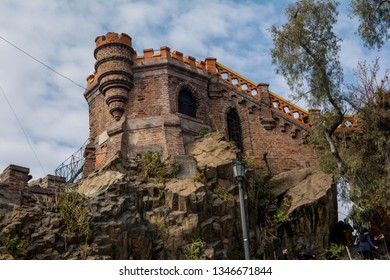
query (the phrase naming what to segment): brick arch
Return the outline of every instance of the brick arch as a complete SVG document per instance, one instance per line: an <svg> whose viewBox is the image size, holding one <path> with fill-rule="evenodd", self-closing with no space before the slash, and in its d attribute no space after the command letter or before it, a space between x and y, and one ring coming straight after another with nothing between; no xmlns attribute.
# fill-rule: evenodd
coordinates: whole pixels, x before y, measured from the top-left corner
<svg viewBox="0 0 390 280"><path fill-rule="evenodd" d="M245 107L238 106L230 104L225 104L222 109L222 111L224 119L224 124L222 130L227 140L228 138L229 140L229 133L227 125L227 115L231 110L235 109L240 119L241 133L241 139L243 147L242 147L244 151L248 151L252 150L252 146L248 137L250 138L250 129L249 120L247 114L244 112L248 109Z"/></svg>
<svg viewBox="0 0 390 280"><path fill-rule="evenodd" d="M187 90L190 94L193 99L194 99L196 107L196 111L197 111L196 115L197 119L199 117L200 109L204 107L203 101L200 97L195 87L189 83L184 81L178 84L175 91L175 112L179 112L179 95L182 90Z"/></svg>

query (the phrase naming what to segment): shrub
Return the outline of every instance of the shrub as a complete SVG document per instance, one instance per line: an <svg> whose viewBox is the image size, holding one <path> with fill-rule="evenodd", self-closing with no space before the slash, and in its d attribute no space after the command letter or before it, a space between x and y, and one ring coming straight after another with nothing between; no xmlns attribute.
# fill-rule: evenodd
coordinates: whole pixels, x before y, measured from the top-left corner
<svg viewBox="0 0 390 280"><path fill-rule="evenodd" d="M91 232L89 212L88 208L84 207L81 195L74 191L66 191L64 190L61 195L59 206L59 214L62 221L65 227L64 233L63 233L66 238L75 234L82 234L85 238L86 241L90 238Z"/></svg>
<svg viewBox="0 0 390 280"><path fill-rule="evenodd" d="M193 179L194 182L199 182L203 184L206 184L207 180L206 176L204 172L198 172L196 176Z"/></svg>
<svg viewBox="0 0 390 280"><path fill-rule="evenodd" d="M202 126L199 130L199 136L204 137L209 131L207 128Z"/></svg>
<svg viewBox="0 0 390 280"><path fill-rule="evenodd" d="M206 244L199 238L196 239L191 241L193 242L189 244L184 247L184 254L186 259L189 260L204 260L203 256L202 258L201 255L202 250Z"/></svg>
<svg viewBox="0 0 390 280"><path fill-rule="evenodd" d="M221 199L225 202L228 202L229 201L229 197L227 192L221 187L220 186L216 188L215 187L214 193Z"/></svg>
<svg viewBox="0 0 390 280"><path fill-rule="evenodd" d="M152 178L157 178L158 182L164 182L166 178L170 177L174 177L177 173L179 169L177 162L171 161L169 156L166 160L161 160L161 154L158 152L146 151L148 152L144 153L140 161L141 175L142 177L147 178L151 177Z"/></svg>
<svg viewBox="0 0 390 280"><path fill-rule="evenodd" d="M323 255L328 259L334 260L338 260L342 259L343 252L344 250L344 246L340 244L340 245L333 243L331 243L329 247L325 250Z"/></svg>
<svg viewBox="0 0 390 280"><path fill-rule="evenodd" d="M276 210L272 217L272 221L275 223L280 223L287 222L291 220L289 216L286 213L286 212L291 205L291 203L288 198L287 196L284 196L281 202L279 207ZM277 205L278 200L275 200L273 204Z"/></svg>
<svg viewBox="0 0 390 280"><path fill-rule="evenodd" d="M14 259L19 259L26 246L27 243L26 240L21 239L18 235L12 236L11 238L11 235L7 235L9 236L4 237L2 241L3 245L7 248L8 252L12 255Z"/></svg>

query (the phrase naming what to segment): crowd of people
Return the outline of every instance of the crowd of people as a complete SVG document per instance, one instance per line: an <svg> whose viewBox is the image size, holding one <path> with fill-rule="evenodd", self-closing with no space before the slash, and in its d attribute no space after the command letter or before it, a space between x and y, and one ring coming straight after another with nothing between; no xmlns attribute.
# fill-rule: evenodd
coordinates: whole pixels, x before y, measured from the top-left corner
<svg viewBox="0 0 390 280"><path fill-rule="evenodd" d="M375 259L386 260L389 256L387 250L384 234L382 233L375 234L371 233L367 228L363 228L360 233L357 240L358 246L358 251L361 255L363 260L371 260Z"/></svg>
<svg viewBox="0 0 390 280"><path fill-rule="evenodd" d="M390 255L388 251L384 233L377 229L371 228L373 229L362 228L359 233L354 235L355 230L349 223L347 219L343 221L339 221L334 227L330 235L330 243L334 243L338 245L345 246L349 254L352 247L356 248L362 260L371 260L375 259L382 260L390 260ZM308 250L304 244L299 244L295 249L297 255L292 257L292 259L307 260L316 259L316 255L312 251ZM289 251L287 247L283 247L281 254L276 258L279 260L289 260Z"/></svg>

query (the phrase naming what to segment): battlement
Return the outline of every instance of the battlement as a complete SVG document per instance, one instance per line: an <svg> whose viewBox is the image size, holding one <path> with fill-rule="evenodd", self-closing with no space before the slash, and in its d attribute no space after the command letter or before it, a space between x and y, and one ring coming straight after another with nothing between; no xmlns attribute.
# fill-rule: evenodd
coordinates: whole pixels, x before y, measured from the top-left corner
<svg viewBox="0 0 390 280"><path fill-rule="evenodd" d="M216 58L209 57L202 61L176 50L172 50L167 46L163 46L157 50L150 48L143 50L143 55L138 55L134 50L131 56L131 60L136 61L159 59L171 59L190 67L205 72L205 74L210 74L228 83L249 96L262 102L269 99L266 103L275 111L281 115L299 124L303 127L310 128L311 126L309 112L292 103L273 92L269 91L269 84L263 83L256 83L223 65L217 62ZM96 38L96 49L106 44L115 43L119 43L131 47L132 43L131 37L124 33L119 34L112 32L108 32L107 34ZM339 129L348 129L356 127L356 121L348 117L343 123ZM97 80L97 73L87 76L87 86L89 86Z"/></svg>
<svg viewBox="0 0 390 280"><path fill-rule="evenodd" d="M164 58L173 59L177 61L188 65L195 68L201 69L205 71L206 71L205 62L200 60L195 60L197 59L191 56L184 56L182 52L173 49L172 53L170 48L166 46L162 46L159 50L149 49L144 49L143 51L143 55L134 57L137 60L144 60L156 58Z"/></svg>
<svg viewBox="0 0 390 280"><path fill-rule="evenodd" d="M126 45L130 47L132 47L132 38L128 35L124 33L120 33L120 34L113 32L109 32L105 35L99 36L95 39L96 47L97 48L101 46L106 44L117 43Z"/></svg>
<svg viewBox="0 0 390 280"><path fill-rule="evenodd" d="M230 84L239 90L256 99L260 100L262 95L262 91L267 91L273 108L281 114L305 127L310 127L309 118L309 113L303 109L272 92L268 91L269 84L261 83L256 83L248 79L216 61L218 59L210 57L205 59L205 61L197 60L191 56L184 56L182 52L176 50L172 52L169 47L164 46L159 49L161 50L147 49L143 49L143 55L134 57L137 60L147 60L157 58L165 58L172 59L198 69L200 69Z"/></svg>
<svg viewBox="0 0 390 280"><path fill-rule="evenodd" d="M209 57L202 61L188 55L186 57L182 52L175 50L172 51L168 46L162 46L159 50L151 49L153 48L144 49L142 55L137 55L135 51L131 59L135 61L150 60L158 58L171 59L188 66L205 72L214 76L230 84L237 89L258 100L260 100L265 93L270 100L270 104L272 108L282 115L294 121L307 128L311 127L309 120L309 113L303 109L296 105L291 103L285 99L270 91L269 90L269 84L261 83L256 83L232 70L218 62L216 58ZM131 47L131 37L123 33L120 34L116 33L110 32L105 35L97 37L95 41L97 48L105 44L114 43L121 43ZM87 77L87 84L90 85L96 80L96 73Z"/></svg>

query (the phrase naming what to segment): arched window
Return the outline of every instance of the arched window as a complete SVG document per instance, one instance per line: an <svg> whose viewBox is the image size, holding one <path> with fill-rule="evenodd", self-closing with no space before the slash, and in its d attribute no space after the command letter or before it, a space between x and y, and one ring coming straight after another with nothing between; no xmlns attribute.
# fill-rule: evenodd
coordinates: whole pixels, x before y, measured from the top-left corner
<svg viewBox="0 0 390 280"><path fill-rule="evenodd" d="M196 116L196 102L189 91L185 89L180 91L178 99L178 112L195 118Z"/></svg>
<svg viewBox="0 0 390 280"><path fill-rule="evenodd" d="M232 108L227 114L227 121L228 135L229 141L232 141L236 143L238 149L239 148L243 153L243 148L241 128L240 119L236 109Z"/></svg>

